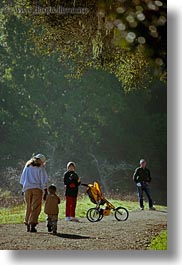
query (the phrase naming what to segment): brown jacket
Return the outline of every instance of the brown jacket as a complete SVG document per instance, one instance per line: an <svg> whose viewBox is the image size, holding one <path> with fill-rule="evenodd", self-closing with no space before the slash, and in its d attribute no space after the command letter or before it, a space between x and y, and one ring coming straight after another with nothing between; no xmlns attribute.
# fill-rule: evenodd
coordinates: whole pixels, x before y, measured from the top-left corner
<svg viewBox="0 0 182 265"><path fill-rule="evenodd" d="M46 198L45 206L44 208L44 212L47 214L52 215L56 214L55 215L59 213L59 209L58 204L60 204L60 198L55 194L48 194Z"/></svg>

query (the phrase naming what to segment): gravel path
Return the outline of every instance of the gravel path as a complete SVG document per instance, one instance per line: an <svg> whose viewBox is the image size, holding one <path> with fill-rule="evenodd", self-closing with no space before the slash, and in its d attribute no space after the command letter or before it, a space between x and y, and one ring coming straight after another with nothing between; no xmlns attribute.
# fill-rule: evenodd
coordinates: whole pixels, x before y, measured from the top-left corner
<svg viewBox="0 0 182 265"><path fill-rule="evenodd" d="M159 234L160 231L167 228L167 211L152 211L147 210L141 211L130 212L128 220L124 222L117 222L113 216L104 217L100 222L94 223L89 222L86 218L80 219L80 222L67 222L63 219L58 221L58 235L49 234L47 231L46 223L40 223L38 226L38 233L32 233L26 232L25 226L22 224L16 224L0 225L1 232L0 237L0 249L33 249L31 250L40 249L67 250L126 250L134 249L136 250L147 249L152 238Z"/></svg>

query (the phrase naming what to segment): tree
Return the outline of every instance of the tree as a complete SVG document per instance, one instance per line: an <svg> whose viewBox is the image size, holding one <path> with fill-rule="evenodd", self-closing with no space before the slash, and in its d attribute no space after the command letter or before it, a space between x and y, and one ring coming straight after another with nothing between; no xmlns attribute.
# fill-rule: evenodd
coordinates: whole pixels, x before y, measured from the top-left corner
<svg viewBox="0 0 182 265"><path fill-rule="evenodd" d="M33 21L33 26L29 31L31 39L36 43L38 51L47 54L59 52L59 59L70 65L70 77L80 78L82 74L90 68L101 69L114 73L126 91L146 87L146 83L151 79L151 72L155 74L160 78L166 80L166 39L167 35L166 28L166 1L142 0L134 0L130 1L122 0L98 0L83 0L71 1L55 0L57 1L45 0L38 1L28 0L22 4L20 0L16 0L14 6L5 6L5 11L11 14L13 12L19 17ZM74 14L80 6L83 10L83 14Z"/></svg>
<svg viewBox="0 0 182 265"><path fill-rule="evenodd" d="M163 191L166 183L166 85L155 78L144 89L134 90L127 94L123 91L121 82L117 80L116 76L103 69L91 69L84 73L81 78L68 80L66 77L69 72L65 61L60 61L60 55L59 51L49 54L37 53L34 42L30 41L28 32L32 26L29 20L25 20L17 16L5 16L0 28L2 37L0 43L1 55L0 75L1 97L1 138L2 176L7 176L5 171L10 172L16 172L12 168L17 166L20 161L23 168L25 160L29 159L32 153L41 152L45 153L48 159L47 168L52 182L57 183L62 187L62 175L69 159L77 162L79 174L85 182L91 182L99 179L106 191L116 190L122 192L130 192L132 183L131 174L141 156L151 162L151 169L158 185ZM72 63L68 58L66 63ZM7 167L12 170L7 171Z"/></svg>

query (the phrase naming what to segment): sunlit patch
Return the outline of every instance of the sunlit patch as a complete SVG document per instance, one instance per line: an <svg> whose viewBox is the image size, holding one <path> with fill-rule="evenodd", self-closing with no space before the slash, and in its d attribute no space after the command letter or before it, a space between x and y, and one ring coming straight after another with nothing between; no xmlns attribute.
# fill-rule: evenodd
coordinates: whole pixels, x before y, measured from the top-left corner
<svg viewBox="0 0 182 265"><path fill-rule="evenodd" d="M116 10L117 13L121 14L125 12L125 8L123 7L118 7Z"/></svg>
<svg viewBox="0 0 182 265"><path fill-rule="evenodd" d="M150 35L155 38L158 38L159 36L158 32L151 32Z"/></svg>
<svg viewBox="0 0 182 265"><path fill-rule="evenodd" d="M164 63L162 59L160 58L156 58L155 61L156 64L160 66L162 66Z"/></svg>
<svg viewBox="0 0 182 265"><path fill-rule="evenodd" d="M147 43L146 42L146 40L143 36L139 36L141 37L138 37L137 41L138 39L138 43L143 44Z"/></svg>
<svg viewBox="0 0 182 265"><path fill-rule="evenodd" d="M165 23L167 22L167 20L165 16L160 16L157 22L158 24L158 25L162 26L166 24Z"/></svg>
<svg viewBox="0 0 182 265"><path fill-rule="evenodd" d="M152 25L150 25L149 28L150 32L153 32L151 33L156 32L157 32L157 30L156 26Z"/></svg>
<svg viewBox="0 0 182 265"><path fill-rule="evenodd" d="M132 15L128 15L126 18L126 19L129 23L133 23L135 20L133 16Z"/></svg>
<svg viewBox="0 0 182 265"><path fill-rule="evenodd" d="M137 35L133 32L129 32L126 36L126 38L127 42L131 43L135 40L136 36Z"/></svg>
<svg viewBox="0 0 182 265"><path fill-rule="evenodd" d="M137 19L140 21L141 21L145 20L145 16L142 12L138 11L137 10L136 15Z"/></svg>
<svg viewBox="0 0 182 265"><path fill-rule="evenodd" d="M117 25L118 29L122 31L126 29L126 28L125 24L121 22L122 23L120 23Z"/></svg>
<svg viewBox="0 0 182 265"><path fill-rule="evenodd" d="M139 5L137 7L136 5L136 10L140 12L143 12L143 7Z"/></svg>
<svg viewBox="0 0 182 265"><path fill-rule="evenodd" d="M161 1L156 1L154 2L156 6L160 7L164 5L163 4Z"/></svg>
<svg viewBox="0 0 182 265"><path fill-rule="evenodd" d="M158 10L158 7L151 2L151 3L148 4L148 8L152 10Z"/></svg>

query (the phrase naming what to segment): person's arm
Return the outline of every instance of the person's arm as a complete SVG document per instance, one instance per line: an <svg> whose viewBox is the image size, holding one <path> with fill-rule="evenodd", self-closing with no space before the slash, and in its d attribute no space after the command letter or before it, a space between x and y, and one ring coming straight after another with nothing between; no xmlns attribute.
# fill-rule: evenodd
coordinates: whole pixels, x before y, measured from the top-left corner
<svg viewBox="0 0 182 265"><path fill-rule="evenodd" d="M20 184L23 185L25 180L25 173L26 167L24 167L23 171L20 178Z"/></svg>
<svg viewBox="0 0 182 265"><path fill-rule="evenodd" d="M45 202L48 193L47 188L48 176L46 171L44 167L41 167L40 170L40 174L41 186L42 188L44 193L43 194L43 199Z"/></svg>
<svg viewBox="0 0 182 265"><path fill-rule="evenodd" d="M81 181L77 173L74 172L72 178L72 180L78 187L81 183Z"/></svg>
<svg viewBox="0 0 182 265"><path fill-rule="evenodd" d="M78 182L77 180L78 186L81 184L81 180L79 176L78 178Z"/></svg>
<svg viewBox="0 0 182 265"><path fill-rule="evenodd" d="M64 185L67 186L70 182L69 175L66 171L66 173L64 173Z"/></svg>
<svg viewBox="0 0 182 265"><path fill-rule="evenodd" d="M46 171L44 167L40 167L40 176L41 186L43 190L47 189L48 176Z"/></svg>
<svg viewBox="0 0 182 265"><path fill-rule="evenodd" d="M134 173L133 176L133 180L136 184L139 176L138 175L138 168L137 168Z"/></svg>

